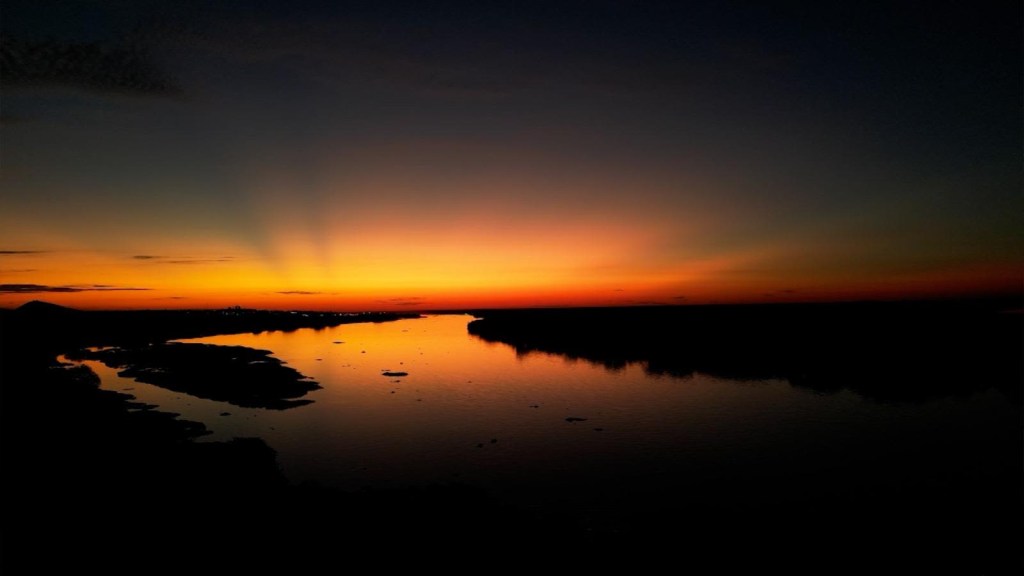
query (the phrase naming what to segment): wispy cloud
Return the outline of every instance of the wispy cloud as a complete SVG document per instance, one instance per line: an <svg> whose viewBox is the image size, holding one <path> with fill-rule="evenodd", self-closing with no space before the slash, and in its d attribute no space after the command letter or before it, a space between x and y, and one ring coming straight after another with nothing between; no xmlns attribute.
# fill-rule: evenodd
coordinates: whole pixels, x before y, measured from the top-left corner
<svg viewBox="0 0 1024 576"><path fill-rule="evenodd" d="M0 293L16 293L20 294L33 293L72 293L96 291L147 291L151 288L129 287L124 287L109 285L75 285L53 286L34 284L0 284Z"/></svg>
<svg viewBox="0 0 1024 576"><path fill-rule="evenodd" d="M196 257L168 256L144 254L130 256L130 259L161 264L186 265L233 262L236 258L234 256L206 257Z"/></svg>
<svg viewBox="0 0 1024 576"><path fill-rule="evenodd" d="M234 260L230 258L214 258L202 259L196 258L198 259L187 259L167 260L163 262L167 264L182 265L204 264L232 262Z"/></svg>
<svg viewBox="0 0 1024 576"><path fill-rule="evenodd" d="M7 36L0 43L0 51L4 64L4 82L12 86L24 85L67 86L105 91L113 91L137 94L170 94L179 91L157 66L148 49L139 43L78 43L54 41L25 41Z"/></svg>
<svg viewBox="0 0 1024 576"><path fill-rule="evenodd" d="M311 291L293 290L288 291L280 291L276 292L277 294L292 295L314 295L323 294L323 292Z"/></svg>
<svg viewBox="0 0 1024 576"><path fill-rule="evenodd" d="M626 302L633 305L640 306L665 306L669 304L663 301L647 300L627 300Z"/></svg>
<svg viewBox="0 0 1024 576"><path fill-rule="evenodd" d="M0 273L6 274L23 273L29 273L38 271L38 269L24 268L26 269L0 269Z"/></svg>
<svg viewBox="0 0 1024 576"><path fill-rule="evenodd" d="M47 251L35 250L0 250L0 255L22 255L41 254Z"/></svg>
<svg viewBox="0 0 1024 576"><path fill-rule="evenodd" d="M398 297L386 299L378 300L379 303L398 306L416 306L425 303L426 299L422 297Z"/></svg>
<svg viewBox="0 0 1024 576"><path fill-rule="evenodd" d="M764 293L763 292L762 296L767 297L778 297L793 296L799 293L797 290L791 289L785 289L783 290L775 291Z"/></svg>

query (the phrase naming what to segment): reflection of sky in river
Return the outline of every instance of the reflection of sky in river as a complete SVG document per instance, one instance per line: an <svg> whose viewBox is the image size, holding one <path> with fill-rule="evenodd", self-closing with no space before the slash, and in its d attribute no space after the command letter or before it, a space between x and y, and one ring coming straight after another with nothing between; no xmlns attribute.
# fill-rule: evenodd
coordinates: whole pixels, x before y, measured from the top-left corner
<svg viewBox="0 0 1024 576"><path fill-rule="evenodd" d="M246 435L263 437L278 453L279 462L290 479L351 488L458 482L482 486L497 492L606 503L642 493L671 493L678 489L700 490L723 481L749 480L751 492L779 477L825 477L843 470L858 470L867 484L940 474L950 462L970 461L972 455L960 438L1006 434L1014 420L1013 407L994 390L965 398L947 398L910 405L882 405L847 391L824 395L780 381L733 381L698 374L686 379L648 375L636 364L614 372L590 363L541 353L519 356L508 346L485 342L465 332L470 317L453 315L375 324L353 324L322 330L215 336L188 341L265 348L324 387L307 395L313 404L284 411L239 408L116 377L115 371L95 362L87 363L102 376L104 388L128 391L142 401L208 424L214 440ZM949 456L947 464L925 457L940 449ZM881 457L898 468L881 471L876 461ZM383 371L408 372L406 377L388 377ZM989 466L988 461L971 462L972 466Z"/></svg>

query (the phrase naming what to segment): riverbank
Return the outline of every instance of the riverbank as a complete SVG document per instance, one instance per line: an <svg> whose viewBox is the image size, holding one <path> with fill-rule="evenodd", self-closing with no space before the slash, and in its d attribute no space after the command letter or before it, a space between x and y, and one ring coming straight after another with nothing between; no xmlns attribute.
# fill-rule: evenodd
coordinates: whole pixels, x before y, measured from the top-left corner
<svg viewBox="0 0 1024 576"><path fill-rule="evenodd" d="M384 312L342 313L307 311L277 311L234 308L201 310L82 311L33 300L15 310L0 310L0 343L5 351L35 356L51 356L74 349L95 346L135 346L172 340L216 335L270 331L290 331L302 328L320 329L349 323L382 322L415 317L419 314Z"/></svg>
<svg viewBox="0 0 1024 576"><path fill-rule="evenodd" d="M467 330L481 339L512 345L519 354L546 352L586 360L615 370L632 363L640 364L648 373L687 377L697 373L742 380L785 379L793 385L827 393L846 388L872 400L887 402L914 402L995 387L1019 404L1024 376L1024 321L1019 300L995 300L708 306L660 306L629 308L581 308L514 310L479 310Z"/></svg>

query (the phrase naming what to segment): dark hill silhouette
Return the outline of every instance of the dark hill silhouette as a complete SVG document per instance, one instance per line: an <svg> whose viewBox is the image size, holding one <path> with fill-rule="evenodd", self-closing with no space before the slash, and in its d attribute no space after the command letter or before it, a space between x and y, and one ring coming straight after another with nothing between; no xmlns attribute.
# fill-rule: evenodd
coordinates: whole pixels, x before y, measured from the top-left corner
<svg viewBox="0 0 1024 576"><path fill-rule="evenodd" d="M64 315L80 313L80 311L75 309L39 300L32 300L14 309L21 314L48 315L48 316L66 314Z"/></svg>

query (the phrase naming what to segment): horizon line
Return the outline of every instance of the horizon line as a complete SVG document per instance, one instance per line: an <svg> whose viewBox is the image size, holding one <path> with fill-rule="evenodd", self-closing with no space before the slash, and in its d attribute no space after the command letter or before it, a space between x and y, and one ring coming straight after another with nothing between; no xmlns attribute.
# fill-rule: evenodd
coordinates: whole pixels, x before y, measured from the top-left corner
<svg viewBox="0 0 1024 576"><path fill-rule="evenodd" d="M348 314L372 314L379 313L402 314L452 314L498 310L579 310L678 308L794 306L883 304L999 302L1017 300L1018 311L1024 310L1024 293L994 293L971 295L924 296L905 298L875 298L814 300L727 302L701 302L613 304L605 305L549 305L527 306L484 306L432 308L426 307L397 310L381 309L334 309L284 308L263 308L238 305L202 307L163 307L77 308L43 300L35 299L13 307L0 307L0 311L11 312L35 303L81 312L173 312L242 310L247 311Z"/></svg>

